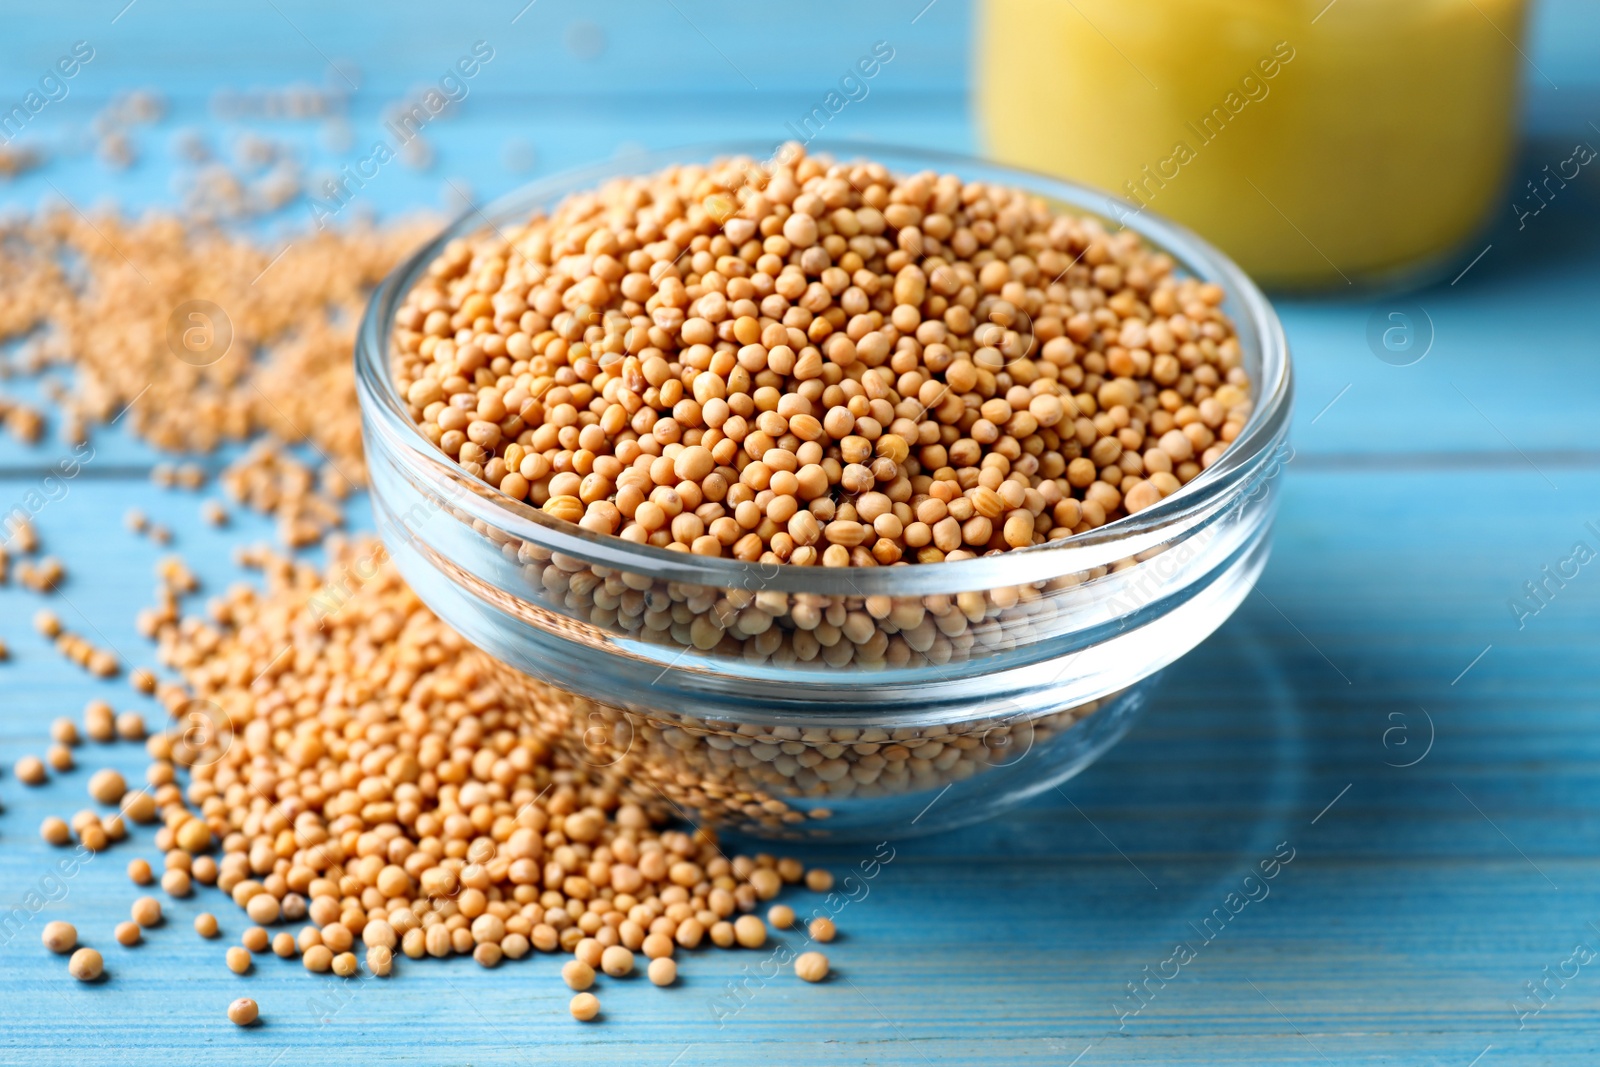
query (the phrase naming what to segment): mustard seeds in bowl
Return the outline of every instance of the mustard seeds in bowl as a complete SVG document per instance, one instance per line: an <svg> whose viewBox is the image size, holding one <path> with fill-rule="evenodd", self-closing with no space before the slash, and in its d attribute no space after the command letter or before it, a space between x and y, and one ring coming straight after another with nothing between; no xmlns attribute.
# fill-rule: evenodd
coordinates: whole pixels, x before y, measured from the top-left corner
<svg viewBox="0 0 1600 1067"><path fill-rule="evenodd" d="M486 654L486 669L573 759L611 772L634 801L769 835L922 832L982 817L1081 769L1125 730L1157 671L1198 644L1247 594L1268 553L1274 451L1286 432L1289 371L1281 330L1264 299L1234 266L1190 234L1148 215L1121 229L1095 215L1104 199L1076 186L955 157L882 149L876 162L840 162L794 150L656 167L647 177L602 171L533 186L450 230L379 287L357 343L357 377L379 526L401 570L428 604ZM920 815L945 790L954 804Z"/></svg>

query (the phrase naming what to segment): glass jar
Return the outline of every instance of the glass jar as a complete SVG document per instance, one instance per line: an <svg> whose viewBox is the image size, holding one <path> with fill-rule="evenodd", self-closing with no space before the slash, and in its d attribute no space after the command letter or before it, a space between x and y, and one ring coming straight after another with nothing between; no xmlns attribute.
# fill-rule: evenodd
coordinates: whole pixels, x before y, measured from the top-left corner
<svg viewBox="0 0 1600 1067"><path fill-rule="evenodd" d="M397 566L425 604L483 653L483 665L573 769L608 775L621 794L662 812L769 837L890 836L930 831L985 818L1080 772L1126 730L1161 670L1209 635L1247 595L1267 558L1278 465L1289 419L1291 372L1282 328L1264 297L1236 266L1187 232L1148 213L1133 223L1149 243L1171 253L1180 269L1223 287L1253 385L1255 410L1232 447L1188 485L1145 511L1062 541L953 563L877 568L793 567L675 553L596 534L550 517L467 474L418 431L396 391L389 368L392 318L404 295L449 240L515 221L612 175L755 151L735 145L628 161L536 183L457 223L399 268L375 293L358 335L357 377L376 522ZM1032 190L1060 209L1093 216L1102 198L1080 186L958 157L873 147L872 156L899 173L931 169Z"/></svg>
<svg viewBox="0 0 1600 1067"><path fill-rule="evenodd" d="M1514 151L1525 0L980 0L975 91L981 142L993 157L1099 186L1123 200L1115 214L1154 210L1192 226L1268 287L1299 290L1389 286L1426 280L1461 256L1505 182Z"/></svg>

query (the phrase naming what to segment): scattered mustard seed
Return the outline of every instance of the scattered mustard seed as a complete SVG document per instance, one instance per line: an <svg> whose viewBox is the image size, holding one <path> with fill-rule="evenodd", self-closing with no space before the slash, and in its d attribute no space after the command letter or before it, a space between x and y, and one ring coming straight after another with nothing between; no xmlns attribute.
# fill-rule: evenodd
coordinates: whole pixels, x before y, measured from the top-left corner
<svg viewBox="0 0 1600 1067"><path fill-rule="evenodd" d="M100 978L104 972L103 958L99 952L91 948L79 948L70 958L68 968L70 974L79 981L91 982Z"/></svg>
<svg viewBox="0 0 1600 1067"><path fill-rule="evenodd" d="M569 1010L574 1019L585 1022L594 1020L600 1012L600 1003L597 997L587 992L579 992L571 1000L569 1004Z"/></svg>
<svg viewBox="0 0 1600 1067"><path fill-rule="evenodd" d="M152 896L141 896L134 901L131 907L131 918L142 927L152 927L162 922L162 910L160 902Z"/></svg>
<svg viewBox="0 0 1600 1067"><path fill-rule="evenodd" d="M255 1023L259 1017L259 1007L253 999L246 997L236 999L229 1004L227 1011L227 1015L230 1021L241 1027L247 1027Z"/></svg>
<svg viewBox="0 0 1600 1067"><path fill-rule="evenodd" d="M563 966L561 973L563 979L569 987L575 991L581 992L588 989L593 985L595 978L595 971L592 965L579 959L568 960Z"/></svg>
<svg viewBox="0 0 1600 1067"><path fill-rule="evenodd" d="M194 923L194 928L197 934L204 938L216 938L219 934L219 924L215 915L208 912L203 912L195 916Z"/></svg>
<svg viewBox="0 0 1600 1067"><path fill-rule="evenodd" d="M126 920L117 924L114 930L115 941L126 947L132 947L138 945L142 940L141 927L137 922Z"/></svg>
<svg viewBox="0 0 1600 1067"><path fill-rule="evenodd" d="M244 975L252 969L252 959L250 951L241 946L230 946L225 953L225 961L228 968L235 974Z"/></svg>
<svg viewBox="0 0 1600 1067"><path fill-rule="evenodd" d="M833 921L826 917L818 917L813 919L809 925L808 932L812 940L825 943L833 941L836 935L836 927Z"/></svg>
<svg viewBox="0 0 1600 1067"><path fill-rule="evenodd" d="M25 785L34 786L45 784L49 777L44 763L38 756L28 755L18 759L13 768L17 779Z"/></svg>
<svg viewBox="0 0 1600 1067"><path fill-rule="evenodd" d="M830 967L828 959L823 953L815 951L809 951L801 954L795 959L794 968L796 975L805 981L814 983L822 981L828 975Z"/></svg>
<svg viewBox="0 0 1600 1067"><path fill-rule="evenodd" d="M734 936L741 946L747 948L760 948L767 942L767 930L765 924L757 915L741 915L734 923Z"/></svg>
<svg viewBox="0 0 1600 1067"><path fill-rule="evenodd" d="M796 918L793 908L787 905L780 904L774 906L768 910L767 919L775 929L786 930L794 926Z"/></svg>
<svg viewBox="0 0 1600 1067"><path fill-rule="evenodd" d="M115 741L115 715L110 705L101 700L92 700L86 705L84 713L85 733L93 740L101 743Z"/></svg>
<svg viewBox="0 0 1600 1067"><path fill-rule="evenodd" d="M45 923L42 933L42 942L47 949L58 954L64 954L73 950L77 945L77 931L73 925L64 921L57 920Z"/></svg>
<svg viewBox="0 0 1600 1067"><path fill-rule="evenodd" d="M651 960L647 968L647 976L650 982L659 987L671 986L675 981L677 974L677 965L671 957L659 957Z"/></svg>
<svg viewBox="0 0 1600 1067"><path fill-rule="evenodd" d="M604 950L601 961L601 969L608 975L612 977L625 977L633 973L635 966L635 958L633 952L620 945L613 945Z"/></svg>
<svg viewBox="0 0 1600 1067"><path fill-rule="evenodd" d="M71 837L71 829L65 821L56 816L47 816L41 823L40 835L43 840L52 845L60 847L70 843Z"/></svg>
<svg viewBox="0 0 1600 1067"><path fill-rule="evenodd" d="M88 794L101 804L111 805L119 803L127 791L126 783L121 773L111 768L106 768L96 772L88 781Z"/></svg>

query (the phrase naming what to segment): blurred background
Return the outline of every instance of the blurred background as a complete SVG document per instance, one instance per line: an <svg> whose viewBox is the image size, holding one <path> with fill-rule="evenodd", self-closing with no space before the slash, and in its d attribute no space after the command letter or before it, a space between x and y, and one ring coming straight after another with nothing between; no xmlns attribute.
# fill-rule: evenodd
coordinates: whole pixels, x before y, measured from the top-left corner
<svg viewBox="0 0 1600 1067"><path fill-rule="evenodd" d="M814 3L797 17L762 5L680 0L645 3L504 0L373 8L276 0L219 9L196 0L105 0L11 11L0 56L8 80L0 130L0 203L30 206L47 197L196 206L302 226L341 179L353 213L428 207L455 214L463 197L488 198L539 175L648 148L727 139L878 140L978 153L1080 179L1196 227L1277 288L1335 290L1414 285L1470 260L1472 239L1495 227L1523 228L1550 193L1530 187L1563 172L1562 201L1590 196L1569 160L1600 112L1600 67L1593 62L1600 10L1582 0L1419 0L1415 2L1232 0L1176 5L1160 0L911 0L870 4ZM389 122L421 106L427 122L403 148ZM69 78L55 68L76 49L90 55ZM395 165L369 163L377 142L397 150ZM382 175L354 183L340 176L366 166Z"/></svg>

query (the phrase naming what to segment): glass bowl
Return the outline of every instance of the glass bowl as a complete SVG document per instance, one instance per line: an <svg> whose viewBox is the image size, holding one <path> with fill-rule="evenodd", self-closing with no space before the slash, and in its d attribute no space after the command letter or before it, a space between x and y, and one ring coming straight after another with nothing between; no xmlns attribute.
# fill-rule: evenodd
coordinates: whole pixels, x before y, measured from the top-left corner
<svg viewBox="0 0 1600 1067"><path fill-rule="evenodd" d="M481 652L484 683L498 685L575 771L606 775L620 795L665 814L770 838L888 838L938 830L987 818L1077 774L1126 732L1163 668L1194 648L1238 607L1266 563L1291 397L1291 370L1282 326L1262 293L1234 264L1188 231L1146 212L1131 223L1146 242L1172 255L1179 270L1222 286L1252 382L1253 413L1230 449L1189 484L1145 511L1061 541L957 562L876 568L793 567L675 553L593 533L548 516L465 473L413 424L390 375L390 326L401 299L448 241L525 218L609 177L726 156L766 157L763 146L732 144L634 158L534 183L460 220L398 268L374 293L356 341L357 380L376 523L395 564L426 605ZM1030 190L1063 210L1094 217L1103 192L963 157L873 145L835 147L839 159L868 155L899 173L934 170Z"/></svg>

